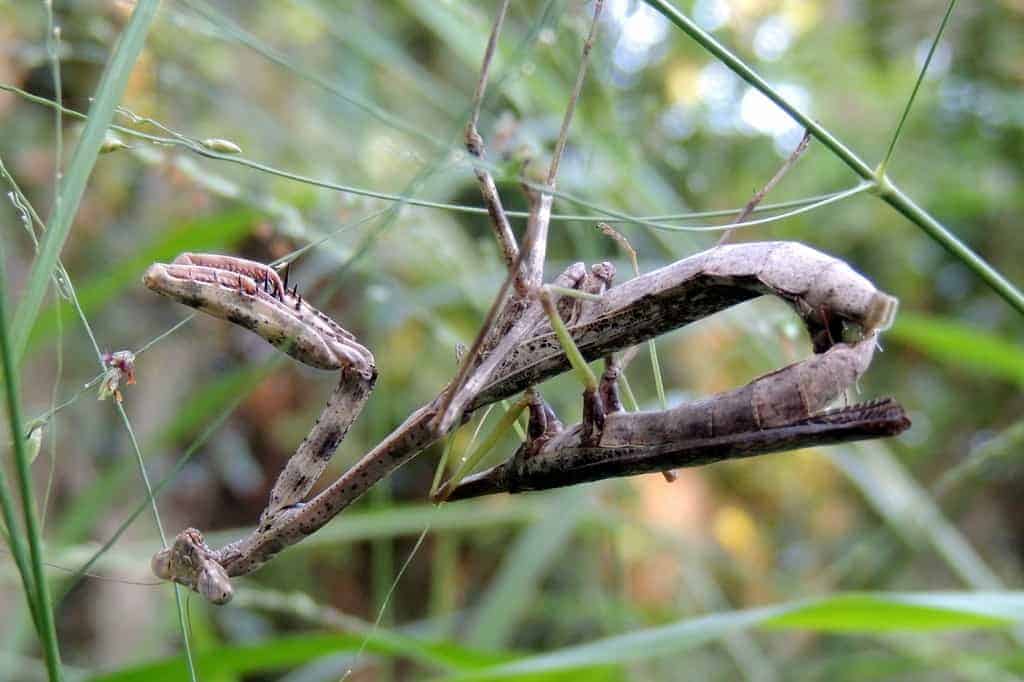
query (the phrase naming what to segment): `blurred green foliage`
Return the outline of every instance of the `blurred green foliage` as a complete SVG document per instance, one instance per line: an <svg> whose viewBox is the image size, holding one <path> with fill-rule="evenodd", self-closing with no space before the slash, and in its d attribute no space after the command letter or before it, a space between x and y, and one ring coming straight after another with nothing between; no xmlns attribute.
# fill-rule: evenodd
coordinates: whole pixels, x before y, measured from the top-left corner
<svg viewBox="0 0 1024 682"><path fill-rule="evenodd" d="M780 455L684 472L673 486L656 476L435 508L423 504L440 447L423 454L319 533L244 580L237 604L215 609L192 599L189 611L201 679L324 679L357 669L361 679L410 679L475 672L529 679L661 679L1011 679L1020 673L1017 603L1024 546L1019 438L1005 438L1021 416L1024 319L912 224L867 193L818 210L736 233L734 240L798 239L846 260L900 301L902 313L861 387L865 396L893 394L910 410L915 427L893 442ZM131 148L100 155L61 256L102 350L139 349L189 313L136 284L147 262L186 250L221 250L268 262L323 238L291 270L302 290L374 351L381 374L376 391L328 472L336 475L438 391L455 369L455 345L470 342L503 275L486 216L398 203L332 189L118 133ZM230 139L250 161L327 183L464 206L481 204L460 140L496 2L165 1L128 85L124 106L191 140ZM740 207L772 176L803 131L641 2L610 1L558 180L561 193L617 213L646 216ZM152 479L174 474L157 501L168 533L192 524L227 542L255 522L276 473L309 428L334 380L283 359L260 341L215 320L198 317L138 355L138 384L121 388ZM903 188L1013 282L1023 283L1024 145L1024 9L1018 1L959 5L938 47L888 171ZM946 6L918 1L698 0L676 4L872 164L883 156ZM41 500L53 467L46 531L48 561L71 569L83 564L145 499L125 430L111 406L78 389L100 371L78 314L51 292L30 340L22 377L23 412L31 419L72 398L46 426L35 467ZM540 0L512 4L481 124L506 208L525 209L517 175L523 159L547 160L574 76L591 5ZM181 638L168 587L87 579L72 583L56 568L58 632L69 678L184 679ZM775 301L756 301L658 340L670 403L734 386L809 352L790 312ZM132 3L111 0L56 1L64 106L84 113ZM52 109L0 90L0 157L45 221L53 198L55 123ZM0 83L54 99L42 4L0 0ZM12 562L2 560L3 678L36 679L42 674ZM552 223L548 275L576 261L615 261L621 281L632 272L627 256L588 219ZM814 142L767 202L822 195L856 185L853 173ZM150 518L142 514L90 569L102 576L148 582L148 559L160 541ZM659 231L619 222L647 271L714 244L719 234ZM18 210L3 203L8 289L21 294L35 255ZM1009 443L978 477L933 494L935 482L993 442ZM568 374L544 385L544 394L568 423L579 420L579 385ZM643 352L628 376L642 406L658 406L649 360ZM118 124L167 139L169 131L120 115ZM65 165L82 123L64 116ZM558 198L556 213L594 215L589 207ZM468 444L474 424L456 434L456 455ZM394 583L380 629L370 628ZM404 572L403 564L423 531L426 538ZM202 446L175 467L197 438Z"/></svg>

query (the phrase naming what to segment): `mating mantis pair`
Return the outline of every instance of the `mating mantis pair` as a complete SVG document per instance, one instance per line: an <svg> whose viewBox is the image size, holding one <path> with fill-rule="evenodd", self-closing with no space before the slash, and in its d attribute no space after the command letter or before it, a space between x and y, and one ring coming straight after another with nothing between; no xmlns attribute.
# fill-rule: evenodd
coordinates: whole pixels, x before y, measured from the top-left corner
<svg viewBox="0 0 1024 682"><path fill-rule="evenodd" d="M419 409L332 484L307 502L307 495L366 402L378 373L371 353L331 319L309 304L268 265L222 255L184 254L170 264L153 264L143 278L150 289L207 313L245 327L306 365L340 372L340 380L314 426L280 474L254 532L219 550L206 546L199 530L187 529L152 559L157 576L186 585L214 603L225 603L233 596L230 578L251 572L288 546L315 532L382 478L464 422L477 409L527 391L518 406L529 411L527 439L506 463L441 487L437 498L454 500L496 493L551 488L617 476L662 471L737 457L898 434L910 425L900 405L888 399L823 411L868 369L880 333L892 322L897 303L844 263L799 243L775 242L721 245L613 287L614 268L609 263L571 266L549 285L543 284L543 269L557 168L595 34L601 3L597 2L579 73L544 185L525 189L532 206L521 248L512 232L490 174L481 163L474 168L509 272L475 341L462 360L458 373L434 399ZM624 361L618 353L679 327L760 295L773 295L789 303L808 328L815 356L758 378L742 388L662 411L628 413L619 404L617 382ZM533 387L572 367L583 377L583 421L564 428ZM467 148L474 157L483 158L483 143L475 128L491 59L508 2L504 2L490 38L466 136ZM605 370L598 381L585 362L604 358Z"/></svg>

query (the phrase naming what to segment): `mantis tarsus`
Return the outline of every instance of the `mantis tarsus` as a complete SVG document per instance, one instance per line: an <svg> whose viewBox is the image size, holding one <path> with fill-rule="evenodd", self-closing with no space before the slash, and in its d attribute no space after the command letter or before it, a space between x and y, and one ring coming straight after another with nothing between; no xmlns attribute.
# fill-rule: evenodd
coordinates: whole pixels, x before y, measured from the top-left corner
<svg viewBox="0 0 1024 682"><path fill-rule="evenodd" d="M582 65L545 186L539 191L528 190L531 212L522 248L515 242L490 175L481 165L475 169L510 271L480 332L453 380L331 485L308 502L303 501L362 408L377 376L372 354L332 320L305 301L270 266L222 255L184 254L171 264L153 264L143 277L147 286L159 293L253 331L299 361L322 369L340 370L341 380L314 426L280 475L256 529L247 537L218 550L206 546L199 530L187 529L152 559L157 576L186 585L217 604L232 598L230 578L250 572L288 546L313 533L390 472L453 429L477 409L531 388L529 438L507 463L443 487L438 497L456 499L498 492L539 489L803 447L893 435L910 426L901 407L889 399L823 412L824 408L855 383L870 363L878 334L891 323L897 303L841 261L798 243L777 242L722 245L612 287L612 265L571 266L548 287L542 285L544 257L557 162L583 73ZM615 353L764 293L788 302L808 328L816 356L759 378L739 389L658 412L624 413L618 402L616 383L622 365ZM532 387L568 369L573 356L606 361L603 377L585 383L583 423L564 429ZM467 147L475 158L484 156L474 112L466 132ZM491 37L476 96L480 100L505 3ZM552 291L579 291L580 299L563 298L553 305ZM596 2L594 23L584 48L584 66L602 3ZM555 331L567 325L568 333L560 340Z"/></svg>

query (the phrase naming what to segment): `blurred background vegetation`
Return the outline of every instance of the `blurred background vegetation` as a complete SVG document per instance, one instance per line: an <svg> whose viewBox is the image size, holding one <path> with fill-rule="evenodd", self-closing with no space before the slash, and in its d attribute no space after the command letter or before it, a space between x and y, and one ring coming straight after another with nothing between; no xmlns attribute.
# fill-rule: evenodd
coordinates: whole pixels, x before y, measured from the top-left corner
<svg viewBox="0 0 1024 682"><path fill-rule="evenodd" d="M434 447L391 476L322 531L239 583L239 595L227 608L188 600L189 636L201 679L380 679L413 679L468 672L546 652L563 653L564 679L1013 679L1024 672L1023 629L978 627L850 592L982 590L987 604L1015 603L1024 557L1021 444L1024 439L1024 318L926 235L869 193L736 233L734 240L797 239L843 259L901 300L901 315L861 386L863 396L895 395L910 411L914 428L892 441L804 451L684 471L673 485L654 475L545 493L431 507L425 500L441 448ZM504 274L485 216L394 201L397 195L466 207L481 203L460 139L496 2L164 1L128 85L124 107L192 140L227 139L261 167L214 159L118 133L128 147L100 156L61 257L101 351L140 348L137 385L122 387L124 406L152 481L171 477L156 501L167 534L191 525L212 532L214 544L237 538L256 521L275 476L313 422L336 378L298 365L239 329L201 316L160 337L191 311L145 291L138 280L146 265L186 250L225 252L267 262L315 242L291 270L302 291L374 351L381 374L376 391L327 472L335 477L435 393L455 371L455 344L470 342ZM22 407L28 419L49 413L34 466L49 562L73 571L116 537L81 580L52 568L59 642L69 678L188 679L172 588L152 583L147 562L160 543L128 432L112 401L96 401L98 361L76 309L52 290L34 328L22 368ZM771 177L803 133L786 116L643 3L609 0L559 181L560 191L603 209L639 217L740 207ZM888 172L905 190L1015 283L1023 282L1024 3L1004 0L958 6L936 52ZM677 5L872 164L882 158L946 7L942 2L698 0ZM516 177L523 158L547 159L566 103L592 7L576 0L512 3L481 125L507 208L525 208ZM659 339L658 350L671 404L735 386L810 352L796 318L777 301L758 300ZM101 71L133 8L126 0L55 1L64 106L86 113ZM0 90L0 158L43 219L50 213L57 153L54 111L27 96ZM44 2L0 0L0 84L54 100ZM44 673L13 562L0 558L0 678L39 679ZM587 218L552 223L548 275L576 261L615 261L621 282L633 273L625 254ZM766 201L789 201L851 188L858 178L816 142ZM715 244L719 233L657 230L619 222L647 271ZM5 198L1 209L10 310L34 260L19 208ZM566 375L544 385L544 394L568 423L579 420L578 385ZM659 407L646 352L628 374L643 407ZM824 599L800 618L771 620L757 607ZM67 113L60 122L67 161L82 124ZM173 134L126 114L116 123L166 138ZM596 216L591 208L559 198L556 213ZM455 453L464 451L476 421L456 434ZM696 218L679 224L721 224L729 219Z"/></svg>

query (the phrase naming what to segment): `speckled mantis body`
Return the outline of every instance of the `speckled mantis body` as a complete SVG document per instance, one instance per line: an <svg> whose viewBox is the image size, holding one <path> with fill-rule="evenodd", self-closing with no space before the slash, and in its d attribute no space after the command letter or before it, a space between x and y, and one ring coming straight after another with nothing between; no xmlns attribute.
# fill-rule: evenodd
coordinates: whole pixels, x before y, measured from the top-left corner
<svg viewBox="0 0 1024 682"><path fill-rule="evenodd" d="M207 547L199 530L187 529L152 559L157 576L188 586L216 604L232 598L230 578L251 572L288 546L317 531L383 477L453 430L477 409L515 395L569 369L571 357L606 360L602 382L584 387L584 421L564 430L538 396L531 400L529 438L508 463L444 488L442 496L456 498L557 486L819 444L895 435L910 425L899 405L887 400L824 413L823 408L853 384L869 365L878 333L891 323L897 303L841 261L794 242L770 242L719 246L613 287L611 264L572 265L549 286L542 285L547 233L558 165L603 3L596 1L594 19L546 181L540 188L526 191L532 207L521 247L513 235L492 178L482 165L474 168L509 274L456 376L432 400L417 410L330 486L308 501L304 500L367 399L377 375L372 355L354 337L306 302L268 266L227 256L183 253L173 264L153 264L143 279L153 291L251 330L302 363L342 373L339 383L314 426L279 477L254 532L220 550ZM807 326L816 355L731 392L659 412L625 413L618 404L616 385L620 365L615 353L744 301L768 294L787 301ZM482 159L484 145L475 127L491 57L508 2L504 1L489 42L465 142L472 157ZM576 290L584 299L553 303L553 291ZM554 331L568 324L568 331L560 340Z"/></svg>
<svg viewBox="0 0 1024 682"><path fill-rule="evenodd" d="M582 445L583 424L557 431L552 423L530 430L535 436L506 464L465 480L451 492L454 499L504 491L514 492L705 463L721 459L894 434L909 425L901 409L890 401L850 407L830 414L820 411L857 381L869 365L878 333L890 323L896 303L844 263L796 242L723 245L606 290L599 299L562 310L577 346L586 359L603 357L764 293L785 299L803 319L819 355L757 379L741 389L659 412L623 413L615 398L615 373L606 373L602 383L604 426L597 444ZM302 502L367 399L376 375L372 355L350 335L293 293L275 287L275 272L266 266L227 257L188 254L171 265L153 264L143 279L152 290L251 330L307 365L341 371L341 379L318 420L280 476L256 530L248 537L217 551L204 546L198 531L190 529L153 560L158 576L178 580L219 604L231 598L229 577L250 572L285 547L312 533L386 474L446 433L435 426L448 390L418 411L325 491L306 503ZM466 413L522 391L568 369L570 363L536 302L519 315L532 327L478 392L464 396ZM555 281L560 285L583 289L589 284L586 268L577 263ZM860 340L852 344L838 342L846 326L855 325Z"/></svg>

